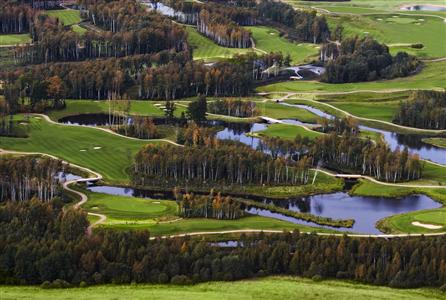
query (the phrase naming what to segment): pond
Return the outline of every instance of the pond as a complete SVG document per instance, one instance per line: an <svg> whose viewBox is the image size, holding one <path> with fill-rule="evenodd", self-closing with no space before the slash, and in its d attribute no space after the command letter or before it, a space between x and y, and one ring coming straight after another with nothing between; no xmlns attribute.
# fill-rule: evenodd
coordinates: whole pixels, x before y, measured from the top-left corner
<svg viewBox="0 0 446 300"><path fill-rule="evenodd" d="M402 148L407 147L410 152L419 154L420 158L432 161L433 162L446 165L446 149L444 148L434 146L423 142L422 139L428 136L418 135L400 134L380 129L378 129L360 125L359 128L363 130L375 132L382 134L383 138L393 151L398 147ZM281 105L283 105L305 109L321 117L329 119L333 119L335 117L316 108L310 106L298 104L291 104L282 102Z"/></svg>
<svg viewBox="0 0 446 300"><path fill-rule="evenodd" d="M400 8L401 10L410 11L438 11L436 12L442 11L446 11L446 6L440 5L421 4L419 5L409 5L403 6Z"/></svg>
<svg viewBox="0 0 446 300"><path fill-rule="evenodd" d="M334 193L287 199L256 199L256 201L260 201L267 204L271 204L294 211L309 213L319 216L328 217L335 219L354 219L355 221L353 228L339 228L338 231L346 231L369 234L377 234L381 232L375 227L376 222L383 218L396 214L404 213L419 210L440 208L441 204L426 196L422 195L412 195L399 198L366 197L358 196L351 196L345 192L338 192ZM87 186L88 191L115 195L164 200L173 198L172 192L143 190L128 188L109 186ZM248 213L287 221L297 224L333 229L332 227L319 225L312 222L308 222L267 210L254 207L245 207Z"/></svg>

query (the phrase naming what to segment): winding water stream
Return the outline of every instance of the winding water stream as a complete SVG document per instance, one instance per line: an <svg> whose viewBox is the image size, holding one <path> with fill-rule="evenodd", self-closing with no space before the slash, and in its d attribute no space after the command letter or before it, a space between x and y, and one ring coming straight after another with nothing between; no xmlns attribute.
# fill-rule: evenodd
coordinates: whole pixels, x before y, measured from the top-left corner
<svg viewBox="0 0 446 300"><path fill-rule="evenodd" d="M433 161L433 162L446 165L446 149L444 148L434 146L423 142L422 139L428 136L418 135L400 134L380 129L359 125L360 130L372 131L373 132L380 133L393 151L398 147L402 148L407 147L410 152L419 154L420 158L427 160ZM292 107L296 107L307 110L318 116L329 119L333 119L335 117L316 108L310 106L298 104L280 103L280 104Z"/></svg>

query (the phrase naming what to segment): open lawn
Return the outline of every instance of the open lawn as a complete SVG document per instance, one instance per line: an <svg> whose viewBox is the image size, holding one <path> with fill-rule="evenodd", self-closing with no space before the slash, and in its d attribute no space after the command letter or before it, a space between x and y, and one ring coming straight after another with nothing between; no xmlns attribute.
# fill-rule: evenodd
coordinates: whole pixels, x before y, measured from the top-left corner
<svg viewBox="0 0 446 300"><path fill-rule="evenodd" d="M0 137L0 147L7 150L12 150L30 152L39 152L51 154L72 163L89 168L102 174L107 181L121 183L127 183L129 180L129 176L126 170L132 163L134 155L149 142L143 141L132 140L92 128L60 125L51 124L39 117L30 117L30 125L19 125L28 129L29 138L12 138ZM25 119L23 115L16 115L14 119L20 122ZM93 149L96 147L102 147L99 149Z"/></svg>
<svg viewBox="0 0 446 300"><path fill-rule="evenodd" d="M29 34L0 34L0 46L8 45L12 45L23 44L31 42L31 38Z"/></svg>
<svg viewBox="0 0 446 300"><path fill-rule="evenodd" d="M5 300L20 299L52 300L85 299L99 300L106 299L170 299L197 300L201 299L212 300L255 299L275 300L290 299L328 299L332 300L343 299L355 299L359 300L378 299L409 300L444 299L444 293L438 290L430 289L395 289L384 287L367 285L344 281L325 280L319 282L297 277L268 277L259 279L230 282L211 282L188 286L168 285L112 285L94 286L86 288L60 289L42 289L38 287L24 286L0 286L0 298Z"/></svg>
<svg viewBox="0 0 446 300"><path fill-rule="evenodd" d="M55 121L67 116L82 114L103 113L108 113L109 108L107 100L93 101L95 100L66 100L66 108L59 110L51 110L48 114L51 119ZM164 111L160 107L154 104L159 104L163 105L165 104L162 102L144 101L136 100L131 100L130 114L135 115L147 116L156 117L164 117ZM179 116L185 109L184 107L177 105L175 113Z"/></svg>
<svg viewBox="0 0 446 300"><path fill-rule="evenodd" d="M245 49L237 48L228 48L220 46L211 40L206 37L202 35L193 27L187 26L186 29L188 33L188 41L193 49L193 55L194 59L202 59L206 61L220 60L224 58L229 58L236 54L243 54L254 50L250 48L243 48Z"/></svg>
<svg viewBox="0 0 446 300"><path fill-rule="evenodd" d="M446 67L446 61L442 61L440 62L435 62L427 63L422 71L415 75L407 77L388 80L384 80L369 82L365 82L338 84L332 84L314 81L287 81L264 86L257 88L257 92L339 92L372 90L373 91L389 92L393 91L417 89L444 89L446 86L446 74L444 71Z"/></svg>
<svg viewBox="0 0 446 300"><path fill-rule="evenodd" d="M75 24L71 26L72 30L77 33L81 35L82 35L89 30L87 30L87 29L77 24Z"/></svg>
<svg viewBox="0 0 446 300"><path fill-rule="evenodd" d="M384 219L379 222L379 228L383 229L387 232L392 233L423 233L442 232L446 231L446 208L439 209L418 211L413 212L404 214L395 215ZM430 229L419 226L412 224L414 222L418 222L422 224L426 224L438 226L441 226L441 228L435 229Z"/></svg>
<svg viewBox="0 0 446 300"><path fill-rule="evenodd" d="M60 22L62 22L65 26L69 26L81 22L80 11L71 9L62 9L60 10L50 10L46 11L46 14L52 17L58 18Z"/></svg>
<svg viewBox="0 0 446 300"><path fill-rule="evenodd" d="M267 129L258 133L258 135L263 136L274 137L278 137L290 140L294 140L297 135L301 135L303 137L307 137L310 139L314 139L322 134L315 131L308 130L301 126L292 125L284 124L270 124Z"/></svg>
<svg viewBox="0 0 446 300"><path fill-rule="evenodd" d="M276 119L296 119L302 122L311 123L317 123L318 116L312 113L307 110L302 108L285 106L275 102L271 101L259 103L258 102L257 107L260 111L261 115Z"/></svg>
<svg viewBox="0 0 446 300"><path fill-rule="evenodd" d="M292 42L287 39L280 36L279 31L275 29L270 27L260 26L253 26L247 27L251 31L256 44L256 48L268 52L274 52L281 51L285 55L290 54L293 64L300 64L309 61L314 58L317 58L319 50L318 46L313 44L305 43L298 43Z"/></svg>
<svg viewBox="0 0 446 300"><path fill-rule="evenodd" d="M385 14L381 15L361 16L352 16L348 15L338 16L328 16L329 23L333 28L340 22L344 28L344 36L353 36L357 35L362 36L370 35L382 42L390 45L394 44L398 45L405 44L409 46L402 48L399 46L398 50L403 50L407 49L414 54L420 57L438 58L446 56L446 26L445 21L437 17L423 16L411 16L392 14ZM422 43L425 46L421 49L417 50L410 48L410 44Z"/></svg>
<svg viewBox="0 0 446 300"><path fill-rule="evenodd" d="M161 200L153 200L140 198L120 196L110 195L98 193L86 192L89 201L81 207L91 212L103 214L112 219L118 221L127 221L150 220L155 221L156 218L165 217L172 217L176 215L178 211L178 207L175 201Z"/></svg>
<svg viewBox="0 0 446 300"><path fill-rule="evenodd" d="M441 147L446 148L446 138L425 138L424 140L423 138L423 142L439 147Z"/></svg>

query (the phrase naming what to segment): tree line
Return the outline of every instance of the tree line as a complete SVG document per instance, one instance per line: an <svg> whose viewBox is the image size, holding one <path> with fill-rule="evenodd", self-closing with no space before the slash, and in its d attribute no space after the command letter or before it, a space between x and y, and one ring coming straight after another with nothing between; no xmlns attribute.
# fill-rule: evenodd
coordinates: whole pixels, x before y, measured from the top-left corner
<svg viewBox="0 0 446 300"><path fill-rule="evenodd" d="M272 275L294 275L317 279L330 278L353 280L357 282L396 287L411 288L424 286L439 287L446 282L446 237L417 237L386 239L338 237L332 236L328 237L304 234L297 232L267 235L262 233L247 236L243 235L235 247L223 247L201 240L188 237L150 240L150 234L145 231L127 231L97 230L90 236L84 235L88 224L86 213L80 210L69 209L63 210L49 203L30 201L19 203L10 202L0 208L0 240L9 242L0 243L0 284L40 284L44 287L82 286L111 283L120 284L133 282L140 283L162 283L185 284L204 282L214 280L234 280Z"/></svg>
<svg viewBox="0 0 446 300"><path fill-rule="evenodd" d="M21 202L30 200L35 197L42 201L48 202L56 196L59 184L58 174L63 168L61 161L48 158L26 157L18 158L0 158L0 201L10 200L16 202Z"/></svg>
<svg viewBox="0 0 446 300"><path fill-rule="evenodd" d="M177 194L176 196L176 200L179 204L179 213L181 217L188 218L207 218L223 220L234 220L242 217L246 214L241 207L241 203L232 199L230 196L223 197L220 193L215 194L212 190L209 195L198 195L193 193Z"/></svg>
<svg viewBox="0 0 446 300"><path fill-rule="evenodd" d="M446 92L442 91L429 91L413 91L407 101L401 102L397 111L392 122L399 124L412 127L430 129L446 129Z"/></svg>
<svg viewBox="0 0 446 300"><path fill-rule="evenodd" d="M322 81L330 83L344 83L351 82L372 81L380 79L390 79L398 77L405 77L417 71L421 63L416 57L409 55L405 52L398 52L394 57L390 54L389 49L385 44L381 44L371 37L367 37L361 38L359 36L344 39L339 46L331 43L330 46L323 46L321 50L321 59L328 60L325 65L326 71L322 77Z"/></svg>
<svg viewBox="0 0 446 300"><path fill-rule="evenodd" d="M13 5L8 2L10 1L2 0L0 2L1 7L0 12L0 33L5 34L10 34L14 33L18 34L25 33L30 33L32 29L32 24L36 13L37 12L30 7L26 5Z"/></svg>
<svg viewBox="0 0 446 300"><path fill-rule="evenodd" d="M256 103L253 101L245 101L238 99L217 99L217 100L209 103L209 107L208 111L214 114L218 114L231 116L238 117L254 117L259 115L259 110L256 106Z"/></svg>
<svg viewBox="0 0 446 300"><path fill-rule="evenodd" d="M182 51L188 48L186 31L163 16L145 11L136 0L116 1L94 0L96 1L81 1L81 6L86 12L86 18L103 30L98 31L90 30L81 35L62 25L58 19L38 12L32 22L32 31L33 43L15 48L15 57L18 62L23 64L30 63L45 63L57 61L76 61L93 58L114 57L155 53L164 50Z"/></svg>
<svg viewBox="0 0 446 300"><path fill-rule="evenodd" d="M200 184L206 183L240 185L252 184L256 185L269 184L306 184L309 179L309 174L311 165L309 160L305 157L297 162L287 157L280 157L274 158L269 155L245 145L227 141L217 143L214 147L206 146L192 147L194 146L179 147L171 145L147 145L136 154L132 173L133 183L137 186L143 186L152 185L156 183L169 182L174 185L187 183Z"/></svg>

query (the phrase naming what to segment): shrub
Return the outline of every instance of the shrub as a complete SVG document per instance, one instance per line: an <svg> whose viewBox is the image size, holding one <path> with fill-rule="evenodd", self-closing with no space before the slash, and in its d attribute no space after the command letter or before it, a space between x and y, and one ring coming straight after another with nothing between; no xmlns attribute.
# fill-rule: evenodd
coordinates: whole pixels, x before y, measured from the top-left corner
<svg viewBox="0 0 446 300"><path fill-rule="evenodd" d="M181 285L186 285L191 284L191 280L185 275L177 275L173 277L172 276L171 282L172 284Z"/></svg>

